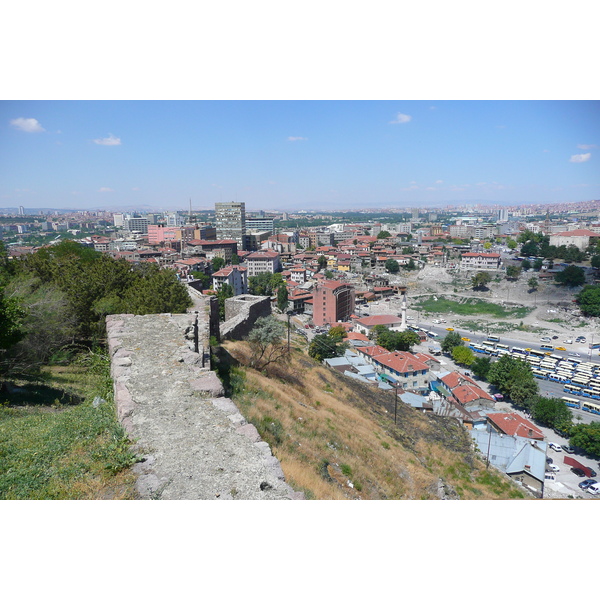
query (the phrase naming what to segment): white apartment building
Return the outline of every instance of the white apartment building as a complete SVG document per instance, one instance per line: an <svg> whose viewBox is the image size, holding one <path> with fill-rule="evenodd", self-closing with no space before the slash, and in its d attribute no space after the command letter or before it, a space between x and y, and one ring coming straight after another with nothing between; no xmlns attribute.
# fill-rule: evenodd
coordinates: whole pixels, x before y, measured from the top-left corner
<svg viewBox="0 0 600 600"><path fill-rule="evenodd" d="M466 252L461 255L460 269L492 270L496 270L501 268L502 264L500 254L494 253Z"/></svg>
<svg viewBox="0 0 600 600"><path fill-rule="evenodd" d="M281 270L280 254L272 251L258 251L248 254L245 258L245 264L248 269L248 277L256 276L262 273L275 273Z"/></svg>
<svg viewBox="0 0 600 600"><path fill-rule="evenodd" d="M213 289L218 292L219 292L225 283L231 286L234 292L234 296L240 295L248 293L247 268L237 265L230 266L227 266L212 275Z"/></svg>

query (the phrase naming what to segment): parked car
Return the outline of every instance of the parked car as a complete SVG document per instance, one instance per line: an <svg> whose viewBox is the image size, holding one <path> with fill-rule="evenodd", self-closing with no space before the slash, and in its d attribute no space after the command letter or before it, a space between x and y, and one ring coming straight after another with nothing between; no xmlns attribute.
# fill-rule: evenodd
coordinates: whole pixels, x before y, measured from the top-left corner
<svg viewBox="0 0 600 600"><path fill-rule="evenodd" d="M581 337L576 338L576 343L584 343L586 342L586 338L583 336L579 336Z"/></svg>
<svg viewBox="0 0 600 600"><path fill-rule="evenodd" d="M543 342L550 342L551 340L551 338L547 336L540 338L540 341Z"/></svg>
<svg viewBox="0 0 600 600"><path fill-rule="evenodd" d="M585 473L581 468L575 467L573 467L569 470L579 477L585 477Z"/></svg>
<svg viewBox="0 0 600 600"><path fill-rule="evenodd" d="M587 492L593 495L596 495L600 494L600 483L596 483L589 485L586 489Z"/></svg>
<svg viewBox="0 0 600 600"><path fill-rule="evenodd" d="M551 442L548 444L550 448L557 452L561 452L562 450L561 446L560 445L553 442Z"/></svg>
<svg viewBox="0 0 600 600"><path fill-rule="evenodd" d="M546 460L547 464L553 464L553 459L550 457L546 457Z"/></svg>
<svg viewBox="0 0 600 600"><path fill-rule="evenodd" d="M569 454L573 454L575 451L572 446L564 445L561 446L564 451Z"/></svg>
<svg viewBox="0 0 600 600"><path fill-rule="evenodd" d="M559 336L555 335L551 337L553 338L551 339L558 339Z"/></svg>
<svg viewBox="0 0 600 600"><path fill-rule="evenodd" d="M570 352L569 351L568 356L579 357L580 357L580 354L576 352Z"/></svg>
<svg viewBox="0 0 600 600"><path fill-rule="evenodd" d="M547 465L546 471L557 472L561 471L560 470L560 468L556 465L552 464L548 464L550 465Z"/></svg>
<svg viewBox="0 0 600 600"><path fill-rule="evenodd" d="M583 481L582 481L577 485L583 490L587 489L589 486L597 483L597 481L593 479L587 479Z"/></svg>
<svg viewBox="0 0 600 600"><path fill-rule="evenodd" d="M568 344L572 344L573 342L573 340L571 339L567 339L562 343Z"/></svg>
<svg viewBox="0 0 600 600"><path fill-rule="evenodd" d="M566 351L566 348L561 346L557 346L556 348L555 346L555 350L560 351Z"/></svg>

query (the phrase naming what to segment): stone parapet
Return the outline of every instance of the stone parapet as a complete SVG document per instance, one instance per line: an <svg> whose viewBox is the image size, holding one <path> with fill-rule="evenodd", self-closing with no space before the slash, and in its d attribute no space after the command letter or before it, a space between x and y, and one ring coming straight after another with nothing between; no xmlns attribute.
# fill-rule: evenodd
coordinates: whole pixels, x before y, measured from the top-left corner
<svg viewBox="0 0 600 600"><path fill-rule="evenodd" d="M143 459L132 468L137 476L137 492L141 499L298 499L305 497L301 492L296 492L285 482L281 466L254 426L246 422L234 403L224 396L223 386L204 358L201 337L196 333L203 328L202 315L208 313L201 310L184 314L135 315L114 315L107 317L107 331L117 415L133 442L135 450Z"/></svg>

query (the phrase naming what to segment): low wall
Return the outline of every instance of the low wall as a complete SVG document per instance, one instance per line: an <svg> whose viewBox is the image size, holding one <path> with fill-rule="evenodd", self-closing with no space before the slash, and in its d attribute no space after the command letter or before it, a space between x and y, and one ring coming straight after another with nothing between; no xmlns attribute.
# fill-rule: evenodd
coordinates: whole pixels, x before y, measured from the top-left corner
<svg viewBox="0 0 600 600"><path fill-rule="evenodd" d="M225 299L225 321L221 324L220 331L221 339L233 339L240 340L247 336L250 332L256 320L260 317L265 317L271 315L271 302L269 297L259 296L255 296L247 294Z"/></svg>
<svg viewBox="0 0 600 600"><path fill-rule="evenodd" d="M247 423L233 402L224 396L222 384L211 368L204 348L210 333L210 311L199 309L185 314L133 315L108 315L106 322L115 400L118 418L134 442L134 449L143 459L132 468L137 476L137 494L142 499L302 499L304 494L296 492L286 483L279 462L252 424Z"/></svg>

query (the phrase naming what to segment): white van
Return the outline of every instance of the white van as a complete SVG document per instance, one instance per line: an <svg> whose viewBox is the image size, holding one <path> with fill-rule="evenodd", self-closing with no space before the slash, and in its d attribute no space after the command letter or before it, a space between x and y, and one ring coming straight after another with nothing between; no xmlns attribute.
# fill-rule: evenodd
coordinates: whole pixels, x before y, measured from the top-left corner
<svg viewBox="0 0 600 600"><path fill-rule="evenodd" d="M596 495L600 494L600 483L595 483L591 485L585 490L591 494Z"/></svg>

